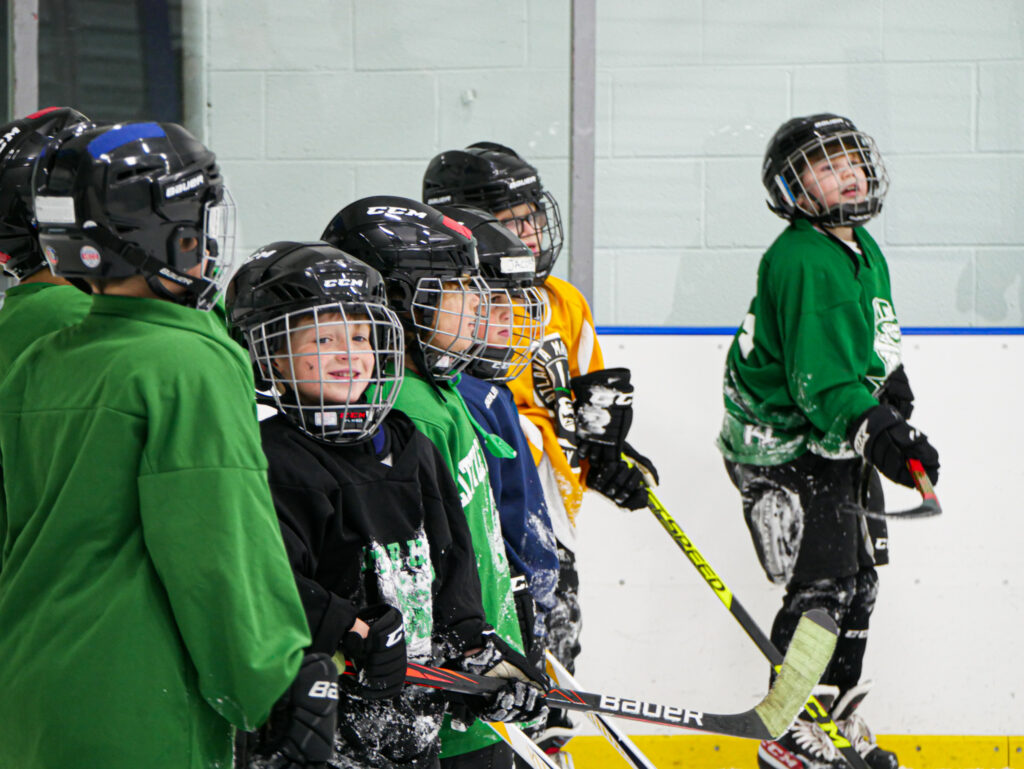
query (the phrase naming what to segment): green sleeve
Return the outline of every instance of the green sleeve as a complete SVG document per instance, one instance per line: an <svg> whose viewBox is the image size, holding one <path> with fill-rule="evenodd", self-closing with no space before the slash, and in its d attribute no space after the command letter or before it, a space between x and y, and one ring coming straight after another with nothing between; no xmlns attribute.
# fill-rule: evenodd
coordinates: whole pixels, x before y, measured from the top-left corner
<svg viewBox="0 0 1024 769"><path fill-rule="evenodd" d="M311 638L274 513L256 422L251 413L251 374L215 346L203 345L189 351L190 367L149 377L145 394L149 413L148 436L140 466L139 485L140 513L145 544L167 596L189 657L197 670L200 692L209 705L238 728L251 729L261 724L294 677Z"/></svg>

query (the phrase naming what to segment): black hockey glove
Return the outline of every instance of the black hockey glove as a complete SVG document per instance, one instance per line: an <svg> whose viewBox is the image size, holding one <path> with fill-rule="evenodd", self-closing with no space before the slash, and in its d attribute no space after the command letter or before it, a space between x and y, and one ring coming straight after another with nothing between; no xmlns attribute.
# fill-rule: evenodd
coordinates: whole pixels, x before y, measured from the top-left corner
<svg viewBox="0 0 1024 769"><path fill-rule="evenodd" d="M607 464L619 458L632 421L633 387L630 383L630 371L624 367L595 371L572 379L570 383L573 391L577 439L577 452L580 458Z"/></svg>
<svg viewBox="0 0 1024 769"><path fill-rule="evenodd" d="M616 462L603 465L591 465L585 481L588 487L597 491L610 499L620 507L630 510L638 510L648 505L648 483L639 466L643 466L657 482L657 473L651 462L633 449L629 444L625 444L624 452L634 462L633 467L620 457Z"/></svg>
<svg viewBox="0 0 1024 769"><path fill-rule="evenodd" d="M853 448L887 477L900 484L913 488L914 482L907 465L909 459L918 459L932 483L937 483L939 467L938 453L928 441L927 436L907 423L893 406L881 404L870 409L852 423L848 431L848 437Z"/></svg>
<svg viewBox="0 0 1024 769"><path fill-rule="evenodd" d="M645 474L645 478L649 475L648 483L652 478L654 485L660 484L660 478L656 468L649 459L637 451L627 442L623 445L623 453Z"/></svg>
<svg viewBox="0 0 1024 769"><path fill-rule="evenodd" d="M306 654L298 673L292 684L275 705L266 724L257 736L255 753L266 758L264 763L277 769L303 769L325 766L333 753L338 701L338 670L331 657L322 653Z"/></svg>
<svg viewBox="0 0 1024 769"><path fill-rule="evenodd" d="M368 699L381 699L395 696L401 693L405 678L407 664L406 645L403 618L398 610L386 604L380 604L362 609L356 616L369 625L369 632L365 639L351 629L342 639L341 648L346 657L352 661L357 671L360 688L359 695Z"/></svg>
<svg viewBox="0 0 1024 769"><path fill-rule="evenodd" d="M878 393L877 398L881 404L892 406L905 421L910 418L913 411L914 395L910 387L904 366L901 364L890 373Z"/></svg>
<svg viewBox="0 0 1024 769"><path fill-rule="evenodd" d="M460 669L473 674L506 679L505 685L496 691L480 696L464 696L463 701L473 715L484 721L517 722L540 718L546 714L547 707L544 699L551 686L546 675L530 663L527 658L510 646L492 630L486 630L482 636L483 648L457 662Z"/></svg>

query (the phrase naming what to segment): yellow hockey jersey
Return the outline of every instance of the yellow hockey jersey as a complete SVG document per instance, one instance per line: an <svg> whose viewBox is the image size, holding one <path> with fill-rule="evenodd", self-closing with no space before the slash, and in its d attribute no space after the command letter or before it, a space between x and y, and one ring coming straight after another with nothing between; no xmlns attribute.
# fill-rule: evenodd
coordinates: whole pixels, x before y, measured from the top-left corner
<svg viewBox="0 0 1024 769"><path fill-rule="evenodd" d="M548 308L544 338L531 363L519 377L509 383L536 464L543 469L546 459L562 500L570 529L574 528L584 489L579 458L576 453L576 428L570 378L604 368L603 358L594 328L592 313L584 296L571 284L551 275L544 284ZM549 496L548 502L557 536L559 525L555 520L557 507ZM558 538L568 545L564 535Z"/></svg>

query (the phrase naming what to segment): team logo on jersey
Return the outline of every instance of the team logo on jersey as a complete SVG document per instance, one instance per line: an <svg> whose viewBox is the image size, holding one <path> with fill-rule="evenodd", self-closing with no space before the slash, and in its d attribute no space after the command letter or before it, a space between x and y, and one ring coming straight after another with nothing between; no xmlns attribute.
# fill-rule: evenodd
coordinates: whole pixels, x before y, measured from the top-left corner
<svg viewBox="0 0 1024 769"><path fill-rule="evenodd" d="M91 246L86 245L81 248L79 254L82 262L87 268L94 269L100 265L101 257L97 249Z"/></svg>
<svg viewBox="0 0 1024 769"><path fill-rule="evenodd" d="M51 246L46 246L43 250L45 257L51 268L56 268L58 261L58 256L56 250Z"/></svg>
<svg viewBox="0 0 1024 769"><path fill-rule="evenodd" d="M577 428L575 414L571 397L570 374L567 346L559 336L555 335L543 341L534 356L532 367L535 399L545 407L554 418L554 424L557 440L564 453L571 468L575 469L579 467L579 460L577 456Z"/></svg>
<svg viewBox="0 0 1024 769"><path fill-rule="evenodd" d="M874 350L883 363L886 376L898 367L901 361L901 331L891 302L885 299L877 297L872 300L874 320ZM886 377L868 377L876 389L881 387Z"/></svg>

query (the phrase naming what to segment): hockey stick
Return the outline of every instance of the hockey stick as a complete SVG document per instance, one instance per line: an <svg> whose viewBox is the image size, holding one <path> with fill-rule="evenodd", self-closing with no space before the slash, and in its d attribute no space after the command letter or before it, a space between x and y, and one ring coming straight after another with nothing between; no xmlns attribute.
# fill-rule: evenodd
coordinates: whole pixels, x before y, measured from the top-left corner
<svg viewBox="0 0 1024 769"><path fill-rule="evenodd" d="M783 656L712 568L661 502L653 490L654 480L644 468L625 455L621 455L624 461L639 468L646 478L648 496L648 507L715 593L777 672ZM849 739L841 732L825 707L814 696L808 696L804 709L821 728L853 769L870 769L864 759L856 750Z"/></svg>
<svg viewBox="0 0 1024 769"><path fill-rule="evenodd" d="M878 519L899 518L918 518L938 516L943 512L931 482L919 460L915 459L909 459L907 464L916 488L922 497L922 503L916 507L905 510L880 512L867 510L858 505L852 504L845 505L841 508L842 512Z"/></svg>
<svg viewBox="0 0 1024 769"><path fill-rule="evenodd" d="M823 610L811 610L801 618L775 681L762 701L750 710L733 714L713 714L683 706L658 704L645 701L559 687L550 690L545 698L549 705L560 708L597 713L650 723L751 739L774 739L783 734L799 713L830 660L836 642L837 626ZM504 679L481 676L440 668L408 663L405 683L462 693L481 695L505 686Z"/></svg>
<svg viewBox="0 0 1024 769"><path fill-rule="evenodd" d="M608 741L629 765L635 769L656 769L652 762L641 752L625 733L609 718L598 713L587 713L588 717ZM547 673L558 686L576 689L579 685L569 671L554 656L550 651L546 649L545 654Z"/></svg>
<svg viewBox="0 0 1024 769"><path fill-rule="evenodd" d="M530 766L536 769L560 769L549 756L526 735L515 723L484 722L490 729ZM444 685L445 681L457 676L469 679L471 676L453 671L407 662L406 683L465 693L463 690ZM352 662L346 659L343 675L355 677L357 672ZM498 683L493 688L500 688L503 679L485 678L485 681ZM491 690L479 688L470 693L481 693Z"/></svg>

